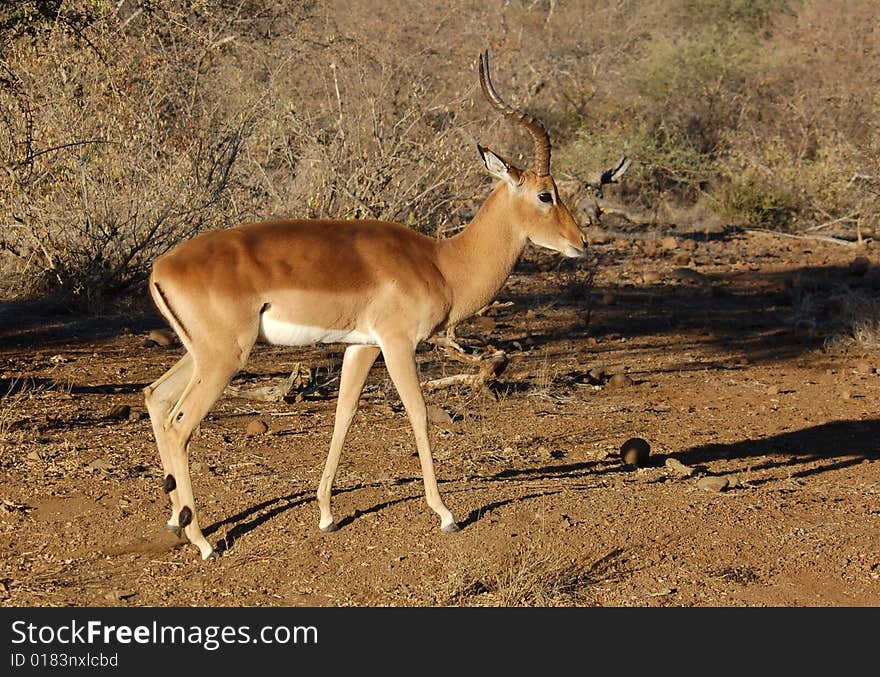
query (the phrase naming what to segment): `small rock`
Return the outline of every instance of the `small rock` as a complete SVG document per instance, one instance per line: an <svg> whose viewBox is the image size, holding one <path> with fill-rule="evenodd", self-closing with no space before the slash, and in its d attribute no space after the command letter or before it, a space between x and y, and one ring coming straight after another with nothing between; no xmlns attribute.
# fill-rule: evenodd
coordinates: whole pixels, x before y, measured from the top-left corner
<svg viewBox="0 0 880 677"><path fill-rule="evenodd" d="M663 277L662 273L658 271L653 270L643 271L642 279L645 284L655 284L661 281Z"/></svg>
<svg viewBox="0 0 880 677"><path fill-rule="evenodd" d="M709 477L704 477L697 481L697 486L704 490L714 492L720 492L724 490L729 486L728 478L711 476Z"/></svg>
<svg viewBox="0 0 880 677"><path fill-rule="evenodd" d="M856 256L851 262L849 266L849 272L854 275L859 276L865 275L870 267L870 260L864 256Z"/></svg>
<svg viewBox="0 0 880 677"><path fill-rule="evenodd" d="M452 423L452 417L442 407L435 405L427 405L427 414L429 422L436 424L448 424Z"/></svg>
<svg viewBox="0 0 880 677"><path fill-rule="evenodd" d="M148 334L144 343L145 347L152 347L156 346L161 347L170 347L176 343L176 338L174 334L167 330L151 330Z"/></svg>
<svg viewBox="0 0 880 677"><path fill-rule="evenodd" d="M260 419L253 419L248 424L245 431L248 436L255 436L265 434L270 429L267 423Z"/></svg>
<svg viewBox="0 0 880 677"><path fill-rule="evenodd" d="M673 255L672 262L678 266L685 266L691 262L691 257L689 253L685 252L680 252Z"/></svg>
<svg viewBox="0 0 880 677"><path fill-rule="evenodd" d="M650 446L648 442L641 438L635 437L627 440L620 448L620 456L624 463L631 466L642 467L647 464L650 454Z"/></svg>
<svg viewBox="0 0 880 677"><path fill-rule="evenodd" d="M680 249L691 252L695 251L697 248L697 244L695 240L691 239L684 239L680 244Z"/></svg>
<svg viewBox="0 0 880 677"><path fill-rule="evenodd" d="M624 374L615 374L608 380L607 384L611 389L622 388L627 387L633 385L633 381L628 375Z"/></svg>
<svg viewBox="0 0 880 677"><path fill-rule="evenodd" d="M768 387L767 391L767 395L771 396L775 396L779 394L779 387L776 385L772 385Z"/></svg>
<svg viewBox="0 0 880 677"><path fill-rule="evenodd" d="M841 398L845 400L850 400L852 397L852 393L850 390L846 389L841 392Z"/></svg>
<svg viewBox="0 0 880 677"><path fill-rule="evenodd" d="M700 284L708 282L709 278L705 275L691 268L685 267L678 267L669 272L670 279L681 282L690 282Z"/></svg>
<svg viewBox="0 0 880 677"><path fill-rule="evenodd" d="M496 322L493 318L484 316L476 316L471 318L468 323L469 327L473 332L483 334L490 334L496 327Z"/></svg>
<svg viewBox="0 0 880 677"><path fill-rule="evenodd" d="M121 420L128 419L131 413L131 407L126 404L121 405L116 405L111 408L105 417L109 419Z"/></svg>
<svg viewBox="0 0 880 677"><path fill-rule="evenodd" d="M678 248L678 241L675 237L669 236L660 240L660 246L665 250L669 251L674 250Z"/></svg>
<svg viewBox="0 0 880 677"><path fill-rule="evenodd" d="M105 472L112 469L112 464L106 460L102 458L98 458L88 464L87 469L94 471L101 471Z"/></svg>
<svg viewBox="0 0 880 677"><path fill-rule="evenodd" d="M873 367L868 361L861 360L855 364L855 368L857 372L864 374L871 374L875 371Z"/></svg>
<svg viewBox="0 0 880 677"><path fill-rule="evenodd" d="M677 458L670 457L665 460L665 467L683 476L689 476L694 475L695 469L682 463Z"/></svg>

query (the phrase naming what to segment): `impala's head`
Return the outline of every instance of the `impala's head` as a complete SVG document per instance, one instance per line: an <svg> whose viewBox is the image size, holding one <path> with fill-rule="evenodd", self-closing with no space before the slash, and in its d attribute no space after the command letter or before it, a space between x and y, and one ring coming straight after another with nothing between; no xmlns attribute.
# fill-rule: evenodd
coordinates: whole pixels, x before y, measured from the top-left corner
<svg viewBox="0 0 880 677"><path fill-rule="evenodd" d="M504 183L512 199L513 221L525 229L525 236L535 244L558 252L569 257L581 257L584 253L585 237L568 209L561 200L554 180L550 173L550 158L551 146L549 136L540 121L508 105L499 97L490 80L488 66L488 51L480 55L479 65L480 83L485 96L494 107L506 116L511 117L531 134L534 144L535 158L531 169L520 169L501 156L486 148L477 146L489 173Z"/></svg>

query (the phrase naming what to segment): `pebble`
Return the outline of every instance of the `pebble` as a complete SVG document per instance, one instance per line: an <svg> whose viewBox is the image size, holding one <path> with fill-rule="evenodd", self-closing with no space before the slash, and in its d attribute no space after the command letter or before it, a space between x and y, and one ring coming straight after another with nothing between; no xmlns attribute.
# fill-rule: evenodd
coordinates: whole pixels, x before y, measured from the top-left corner
<svg viewBox="0 0 880 677"><path fill-rule="evenodd" d="M668 457L665 462L665 467L683 476L691 476L695 472L694 468L686 465L674 457Z"/></svg>
<svg viewBox="0 0 880 677"><path fill-rule="evenodd" d="M660 240L660 246L665 250L669 251L677 249L679 245L678 241L675 237L669 236Z"/></svg>
<svg viewBox="0 0 880 677"><path fill-rule="evenodd" d="M647 464L650 454L650 446L648 442L641 438L635 437L627 440L620 448L620 456L624 463L631 466L642 467Z"/></svg>
<svg viewBox="0 0 880 677"><path fill-rule="evenodd" d="M245 431L247 435L254 436L264 434L270 429L267 423L260 419L253 419L248 423Z"/></svg>
<svg viewBox="0 0 880 677"><path fill-rule="evenodd" d="M691 282L701 284L708 282L709 278L700 272L688 267L679 267L672 270L669 274L670 277L675 280L681 282Z"/></svg>
<svg viewBox="0 0 880 677"><path fill-rule="evenodd" d="M720 492L728 488L729 482L727 478L721 477L711 476L709 477L704 477L697 481L697 486L704 490L714 492Z"/></svg>
<svg viewBox="0 0 880 677"><path fill-rule="evenodd" d="M131 413L131 407L126 404L121 405L114 405L109 411L106 416L106 418L119 420L128 419Z"/></svg>
<svg viewBox="0 0 880 677"><path fill-rule="evenodd" d="M436 424L447 424L452 423L452 417L441 407L437 405L427 405L427 414L429 422Z"/></svg>
<svg viewBox="0 0 880 677"><path fill-rule="evenodd" d="M864 256L856 256L851 262L849 266L849 270L851 274L859 276L864 275L868 270L870 266L870 260Z"/></svg>
<svg viewBox="0 0 880 677"><path fill-rule="evenodd" d="M768 387L767 391L767 395L771 396L775 396L779 394L779 387L776 385L772 385Z"/></svg>
<svg viewBox="0 0 880 677"><path fill-rule="evenodd" d="M106 460L102 458L98 458L88 464L87 468L91 471L108 471L112 469L112 464Z"/></svg>
<svg viewBox="0 0 880 677"><path fill-rule="evenodd" d="M855 363L855 368L857 372L865 374L873 374L874 370L873 366L867 361L862 360Z"/></svg>
<svg viewBox="0 0 880 677"><path fill-rule="evenodd" d="M149 347L153 346L166 347L172 346L176 341L175 335L171 332L166 330L153 330L149 332L145 341L145 346Z"/></svg>
<svg viewBox="0 0 880 677"><path fill-rule="evenodd" d="M661 272L653 270L647 270L642 275L642 279L645 284L654 284L659 282L662 280L663 276Z"/></svg>
<svg viewBox="0 0 880 677"><path fill-rule="evenodd" d="M624 374L615 374L608 380L607 384L611 389L618 388L622 388L627 387L633 385L633 381L628 375Z"/></svg>
<svg viewBox="0 0 880 677"><path fill-rule="evenodd" d="M685 252L680 252L675 254L672 260L675 265L681 266L685 266L691 262L691 257L689 253Z"/></svg>

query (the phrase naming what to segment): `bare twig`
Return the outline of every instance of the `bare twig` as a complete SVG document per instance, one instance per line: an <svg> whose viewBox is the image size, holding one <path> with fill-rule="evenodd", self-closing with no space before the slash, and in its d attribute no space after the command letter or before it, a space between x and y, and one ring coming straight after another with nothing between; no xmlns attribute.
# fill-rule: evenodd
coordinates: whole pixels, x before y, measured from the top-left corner
<svg viewBox="0 0 880 677"><path fill-rule="evenodd" d="M828 236L816 235L801 235L776 231L765 229L753 229L744 229L748 233L756 233L767 234L778 237L787 237L785 238L828 242L853 247L859 244L856 242Z"/></svg>

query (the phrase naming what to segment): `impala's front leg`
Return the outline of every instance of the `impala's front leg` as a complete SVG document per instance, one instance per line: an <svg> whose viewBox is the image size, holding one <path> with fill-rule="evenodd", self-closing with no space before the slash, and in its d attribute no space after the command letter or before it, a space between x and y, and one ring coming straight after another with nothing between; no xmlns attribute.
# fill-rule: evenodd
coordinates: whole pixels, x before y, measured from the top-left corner
<svg viewBox="0 0 880 677"><path fill-rule="evenodd" d="M356 412L360 395L369 372L379 353L379 348L375 346L351 345L346 349L343 360L333 433L328 456L317 493L320 516L319 528L324 532L334 531L338 528L333 518L331 510L331 494L333 481L337 470L343 444L353 418Z"/></svg>
<svg viewBox="0 0 880 677"><path fill-rule="evenodd" d="M441 517L441 531L446 532L453 532L459 529L452 514L442 501L438 490L428 434L427 413L419 381L415 357L415 346L407 341L400 340L384 343L382 349L387 369L397 389L410 420L414 432L423 478L427 503Z"/></svg>

